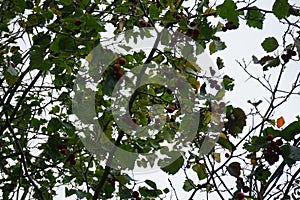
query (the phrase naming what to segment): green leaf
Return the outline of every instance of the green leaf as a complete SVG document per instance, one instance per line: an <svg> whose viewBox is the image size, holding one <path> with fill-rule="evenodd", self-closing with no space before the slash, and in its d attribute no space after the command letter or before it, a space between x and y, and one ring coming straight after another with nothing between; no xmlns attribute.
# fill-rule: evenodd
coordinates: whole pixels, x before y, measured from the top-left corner
<svg viewBox="0 0 300 200"><path fill-rule="evenodd" d="M288 143L288 145L285 145L281 147L283 151L283 156L282 154L285 163L289 166L291 167L292 165L296 163L296 161L291 158L290 157L291 151L291 147Z"/></svg>
<svg viewBox="0 0 300 200"><path fill-rule="evenodd" d="M221 17L228 20L229 21L233 22L236 25L238 25L238 16L239 14L237 10L235 9L237 8L235 2L231 0L225 0L223 4L218 6L217 7L217 14Z"/></svg>
<svg viewBox="0 0 300 200"><path fill-rule="evenodd" d="M18 81L18 76L16 76L10 75L12 74L7 71L3 71L5 72L3 74L6 81L10 88L11 87Z"/></svg>
<svg viewBox="0 0 300 200"><path fill-rule="evenodd" d="M280 61L279 57L277 57L267 63L263 68L264 71L268 70L270 68L275 67L280 65Z"/></svg>
<svg viewBox="0 0 300 200"><path fill-rule="evenodd" d="M290 158L295 161L300 161L300 148L295 146L290 146L290 151L289 158Z"/></svg>
<svg viewBox="0 0 300 200"><path fill-rule="evenodd" d="M226 129L231 135L236 136L237 133L241 133L243 129L243 128L246 124L246 118L247 118L244 112L241 108L233 108L232 110L228 111L226 111L226 116L227 122L225 123L225 127Z"/></svg>
<svg viewBox="0 0 300 200"><path fill-rule="evenodd" d="M274 37L269 37L267 38L263 41L261 45L266 52L271 52L275 50L276 50L279 45L277 41Z"/></svg>
<svg viewBox="0 0 300 200"><path fill-rule="evenodd" d="M158 18L160 13L157 6L155 4L151 4L149 7L149 12L151 19L153 19Z"/></svg>
<svg viewBox="0 0 300 200"><path fill-rule="evenodd" d="M157 188L156 183L150 180L145 180L145 183L155 190L157 190Z"/></svg>
<svg viewBox="0 0 300 200"><path fill-rule="evenodd" d="M300 121L295 121L288 125L285 129L281 130L276 130L272 127L265 128L263 132L266 137L268 134L272 134L275 137L281 137L286 140L289 141L293 140L296 134L300 133Z"/></svg>
<svg viewBox="0 0 300 200"><path fill-rule="evenodd" d="M223 68L224 68L224 63L222 58L218 57L217 58L217 62L216 62L219 70Z"/></svg>
<svg viewBox="0 0 300 200"><path fill-rule="evenodd" d="M197 164L193 166L192 169L197 173L199 180L202 180L208 177L208 174L207 173L205 164Z"/></svg>
<svg viewBox="0 0 300 200"><path fill-rule="evenodd" d="M196 186L191 179L186 179L188 180L185 180L183 187L183 189L187 192L188 192L195 188Z"/></svg>
<svg viewBox="0 0 300 200"><path fill-rule="evenodd" d="M257 7L253 6L255 7L250 7L248 11L246 16L247 24L250 27L254 27L260 29L264 28L263 27L264 15L261 11L259 11Z"/></svg>
<svg viewBox="0 0 300 200"><path fill-rule="evenodd" d="M219 136L217 143L221 145L222 147L228 149L230 152L234 151L232 150L236 148L235 147L232 142L231 143L227 137L227 139L220 137Z"/></svg>
<svg viewBox="0 0 300 200"><path fill-rule="evenodd" d="M260 166L255 170L254 174L256 179L260 181L263 181L268 179L268 178L271 174L269 170L264 168L262 167L264 166Z"/></svg>
<svg viewBox="0 0 300 200"><path fill-rule="evenodd" d="M181 168L184 162L184 160L182 156L179 157L179 158L174 161L174 162L169 165L162 168L161 169L165 172L172 175L178 172L180 168Z"/></svg>
<svg viewBox="0 0 300 200"><path fill-rule="evenodd" d="M275 16L279 19L281 19L289 15L290 6L288 2L288 0L276 0L274 4L273 5L272 10Z"/></svg>
<svg viewBox="0 0 300 200"><path fill-rule="evenodd" d="M241 168L240 163L236 162L232 162L232 164L231 162L227 168L228 171L230 175L235 177L238 178L240 176L241 172Z"/></svg>
<svg viewBox="0 0 300 200"><path fill-rule="evenodd" d="M219 39L220 38L215 38L210 44L209 46L210 54L212 54L220 50L222 50L226 48L226 44Z"/></svg>
<svg viewBox="0 0 300 200"><path fill-rule="evenodd" d="M230 91L232 91L234 86L234 82L233 84L234 79L226 75L223 77L223 82L225 90Z"/></svg>

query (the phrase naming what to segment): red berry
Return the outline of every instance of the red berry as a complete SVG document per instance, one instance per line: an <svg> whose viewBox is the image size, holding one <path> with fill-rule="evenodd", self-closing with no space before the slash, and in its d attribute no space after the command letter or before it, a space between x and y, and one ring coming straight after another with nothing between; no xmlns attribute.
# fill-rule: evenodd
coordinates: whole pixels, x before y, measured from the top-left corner
<svg viewBox="0 0 300 200"><path fill-rule="evenodd" d="M118 62L119 62L120 65L124 65L126 62L125 58L120 58Z"/></svg>
<svg viewBox="0 0 300 200"><path fill-rule="evenodd" d="M69 161L72 166L73 164L73 167L76 163L76 161L77 160L73 159Z"/></svg>
<svg viewBox="0 0 300 200"><path fill-rule="evenodd" d="M246 197L245 196L243 192L238 192L237 194L237 198L238 200L242 200Z"/></svg>
<svg viewBox="0 0 300 200"><path fill-rule="evenodd" d="M282 54L281 57L284 62L284 63L288 63L290 58L292 58L290 56L286 54Z"/></svg>
<svg viewBox="0 0 300 200"><path fill-rule="evenodd" d="M230 156L229 152L228 154L227 152L225 155L226 158L229 158Z"/></svg>
<svg viewBox="0 0 300 200"><path fill-rule="evenodd" d="M140 24L142 27L146 27L147 25L147 24L143 19L142 21L141 19Z"/></svg>
<svg viewBox="0 0 300 200"><path fill-rule="evenodd" d="M67 149L66 148L62 148L60 151L60 153L62 153L64 155L68 154L67 153Z"/></svg>
<svg viewBox="0 0 300 200"><path fill-rule="evenodd" d="M120 66L117 64L116 63L113 67L113 68L115 71L119 71L120 70Z"/></svg>
<svg viewBox="0 0 300 200"><path fill-rule="evenodd" d="M165 109L170 113L172 113L176 110L175 106L171 106Z"/></svg>
<svg viewBox="0 0 300 200"><path fill-rule="evenodd" d="M68 162L72 161L70 160L75 160L75 156L72 152L72 155L71 153L67 159Z"/></svg>
<svg viewBox="0 0 300 200"><path fill-rule="evenodd" d="M196 28L193 32L194 35L198 36L200 32L200 29Z"/></svg>
<svg viewBox="0 0 300 200"><path fill-rule="evenodd" d="M276 139L276 144L279 146L281 146L283 143L282 139L278 139L277 141Z"/></svg>
<svg viewBox="0 0 300 200"><path fill-rule="evenodd" d="M123 75L121 71L118 71L117 70L116 75L118 78L122 77L122 75Z"/></svg>
<svg viewBox="0 0 300 200"><path fill-rule="evenodd" d="M270 141L272 141L274 137L272 136L274 135L270 134L267 136L267 140Z"/></svg>
<svg viewBox="0 0 300 200"><path fill-rule="evenodd" d="M76 19L75 18L74 23L76 26L80 26L81 24L81 20L80 19Z"/></svg>
<svg viewBox="0 0 300 200"><path fill-rule="evenodd" d="M190 168L192 166L188 163L186 166L186 168Z"/></svg>
<svg viewBox="0 0 300 200"><path fill-rule="evenodd" d="M182 17L179 13L177 16L178 21L179 20L183 18Z"/></svg>
<svg viewBox="0 0 300 200"><path fill-rule="evenodd" d="M170 122L175 122L175 118L170 118Z"/></svg>
<svg viewBox="0 0 300 200"><path fill-rule="evenodd" d="M288 55L291 56L296 56L297 55L296 51L292 50L293 49L288 49L287 52Z"/></svg>
<svg viewBox="0 0 300 200"><path fill-rule="evenodd" d="M193 22L190 22L190 26L196 26L197 23L195 21L191 21Z"/></svg>
<svg viewBox="0 0 300 200"><path fill-rule="evenodd" d="M132 194L132 197L137 198L139 197L139 192L138 191L134 191Z"/></svg>

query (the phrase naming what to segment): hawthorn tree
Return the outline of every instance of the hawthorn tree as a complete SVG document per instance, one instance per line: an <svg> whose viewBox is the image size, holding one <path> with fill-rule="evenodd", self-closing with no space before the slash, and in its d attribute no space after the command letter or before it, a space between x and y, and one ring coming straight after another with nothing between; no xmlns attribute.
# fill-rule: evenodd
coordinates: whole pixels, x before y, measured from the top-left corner
<svg viewBox="0 0 300 200"><path fill-rule="evenodd" d="M166 174L173 175L181 171L186 175L180 180L187 199L195 199L202 195L208 198L214 195L221 199L296 199L299 195L299 147L300 117L296 115L294 121L285 124L285 117L273 118L274 112L281 106L289 103L290 98L299 96L300 72L296 72L293 83L287 91L280 88L285 71L292 62L299 62L300 46L300 4L292 4L285 0L275 0L268 2L272 10L261 9L255 1L239 1L229 0L212 2L207 0L190 2L174 1L115 0L111 1L67 0L26 1L22 0L2 0L0 6L1 55L0 138L1 199L54 199L60 186L65 186L65 197L75 195L79 199L163 199L171 196L177 200L177 189L171 183L160 189L150 175L142 182L134 179L129 172L135 165L144 168L158 160L158 165ZM226 58L218 58L213 61L222 74L210 67L207 75L190 55L200 55L204 50L212 54L218 51L226 51L226 45L218 33L229 34L239 28L242 22L253 29L263 29L265 18L276 17L276 23L285 25L286 30L282 36L282 43L274 36L268 36L260 45L266 52L258 58L253 55L251 64L240 61L236 62L253 81L257 81L270 97L256 102L249 100L252 110L246 110L221 100L225 92L234 91L234 84L240 84L226 74ZM115 100L114 87L118 84L125 89L128 74L138 65L154 67L159 78L171 80L168 85L152 83L142 85L143 75L149 73L143 68L138 72L144 72L131 84L137 87L129 101L127 115L113 116L112 105ZM172 158L170 151L162 151L165 143L180 140L180 127L185 124L184 130L188 129L193 118L185 119L185 114L198 113L197 127L188 141L188 150L177 150L175 158L163 166L164 159L157 158L145 159L134 157L117 158L117 148L137 154L159 151ZM138 30L139 36L131 35L124 39L125 43L142 36L148 38L154 32L158 38L150 50L131 51L130 46L122 43L123 53L113 57L109 51L96 51L97 47L112 37L132 30ZM88 139L80 138L73 114L76 106L86 106L86 113L92 112L84 101L88 98L92 98L101 132L92 133ZM78 79L85 59L89 62L88 77L99 83L94 91L79 84ZM201 48L195 49L187 45L178 47L182 54L174 54L168 49L158 49L158 43L175 46L182 37L195 43ZM100 78L93 68L99 52L111 62L104 67ZM156 130L150 135L135 135L135 129L152 125ZM111 145L105 152L91 151L92 147L106 147L107 142L96 140L103 133ZM190 103L184 100L190 96L197 104L198 111L193 112L184 106ZM261 66L261 76L256 76L248 70L255 65ZM173 71L187 82L180 81L172 82ZM215 114L219 116L224 126L214 126ZM218 137L212 142L211 129L218 131ZM163 113L151 111L158 103ZM214 99L209 95L209 91L217 91ZM117 123L117 119L125 126L126 131ZM178 91L182 93L181 100L177 98ZM190 173L196 174L196 179L189 177ZM162 63L168 70L159 68ZM75 86L80 87L74 96ZM260 108L262 101L266 107ZM273 83L270 76L277 80ZM187 88L186 83L192 87Z"/></svg>

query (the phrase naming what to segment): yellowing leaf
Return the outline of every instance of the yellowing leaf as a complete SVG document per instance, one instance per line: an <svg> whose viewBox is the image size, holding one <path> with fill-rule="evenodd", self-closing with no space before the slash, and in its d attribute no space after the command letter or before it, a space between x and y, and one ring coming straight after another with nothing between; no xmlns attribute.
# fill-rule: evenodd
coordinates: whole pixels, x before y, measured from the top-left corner
<svg viewBox="0 0 300 200"><path fill-rule="evenodd" d="M285 121L283 117L281 116L282 117L278 118L276 124L277 122L277 127L280 128L285 124Z"/></svg>
<svg viewBox="0 0 300 200"><path fill-rule="evenodd" d="M221 162L220 153L213 153L213 156L216 162L219 163Z"/></svg>
<svg viewBox="0 0 300 200"><path fill-rule="evenodd" d="M216 10L211 8L208 8L208 10L207 8L203 14L206 15L212 15L216 14Z"/></svg>
<svg viewBox="0 0 300 200"><path fill-rule="evenodd" d="M200 81L197 81L196 85L196 89L199 90L200 88Z"/></svg>

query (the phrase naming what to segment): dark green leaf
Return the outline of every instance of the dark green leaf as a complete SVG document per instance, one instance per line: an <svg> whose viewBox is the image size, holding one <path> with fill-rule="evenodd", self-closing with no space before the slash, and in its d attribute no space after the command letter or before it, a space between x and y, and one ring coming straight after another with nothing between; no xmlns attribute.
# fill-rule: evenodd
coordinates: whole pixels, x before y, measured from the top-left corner
<svg viewBox="0 0 300 200"><path fill-rule="evenodd" d="M217 7L217 14L223 18L228 20L229 21L233 22L236 25L238 25L238 16L239 14L237 10L235 9L237 8L235 2L231 0L225 0L223 4L218 6Z"/></svg>
<svg viewBox="0 0 300 200"><path fill-rule="evenodd" d="M196 186L193 182L192 180L188 179L189 180L185 180L183 187L183 189L187 192L188 192L195 188Z"/></svg>
<svg viewBox="0 0 300 200"><path fill-rule="evenodd" d="M260 11L259 11L257 7L250 7L248 11L246 16L247 24L250 27L254 27L260 29L262 29L263 25L264 18L264 14Z"/></svg>
<svg viewBox="0 0 300 200"><path fill-rule="evenodd" d="M197 173L199 180L202 180L208 177L208 175L206 169L206 165L204 164L196 164L191 168Z"/></svg>
<svg viewBox="0 0 300 200"><path fill-rule="evenodd" d="M153 19L158 18L160 13L159 12L158 8L155 4L151 4L149 7L149 11L151 19Z"/></svg>
<svg viewBox="0 0 300 200"><path fill-rule="evenodd" d="M156 183L150 180L145 180L145 183L155 190L157 190L157 188Z"/></svg>
<svg viewBox="0 0 300 200"><path fill-rule="evenodd" d="M275 16L279 19L281 19L289 15L289 9L290 11L289 6L290 8L288 1L289 0L276 0L274 4L273 5L272 10Z"/></svg>
<svg viewBox="0 0 300 200"><path fill-rule="evenodd" d="M182 156L179 157L179 158L174 161L174 162L169 165L162 168L161 169L165 172L169 174L173 174L172 175L177 173L182 166L184 162L184 160Z"/></svg>
<svg viewBox="0 0 300 200"><path fill-rule="evenodd" d="M277 57L267 63L263 68L264 71L268 70L270 68L274 67L279 66L280 62L280 61L279 57Z"/></svg>
<svg viewBox="0 0 300 200"><path fill-rule="evenodd" d="M262 45L263 49L267 52L271 52L275 50L276 50L279 45L277 41L274 37L269 37L267 38L263 41L261 45Z"/></svg>

